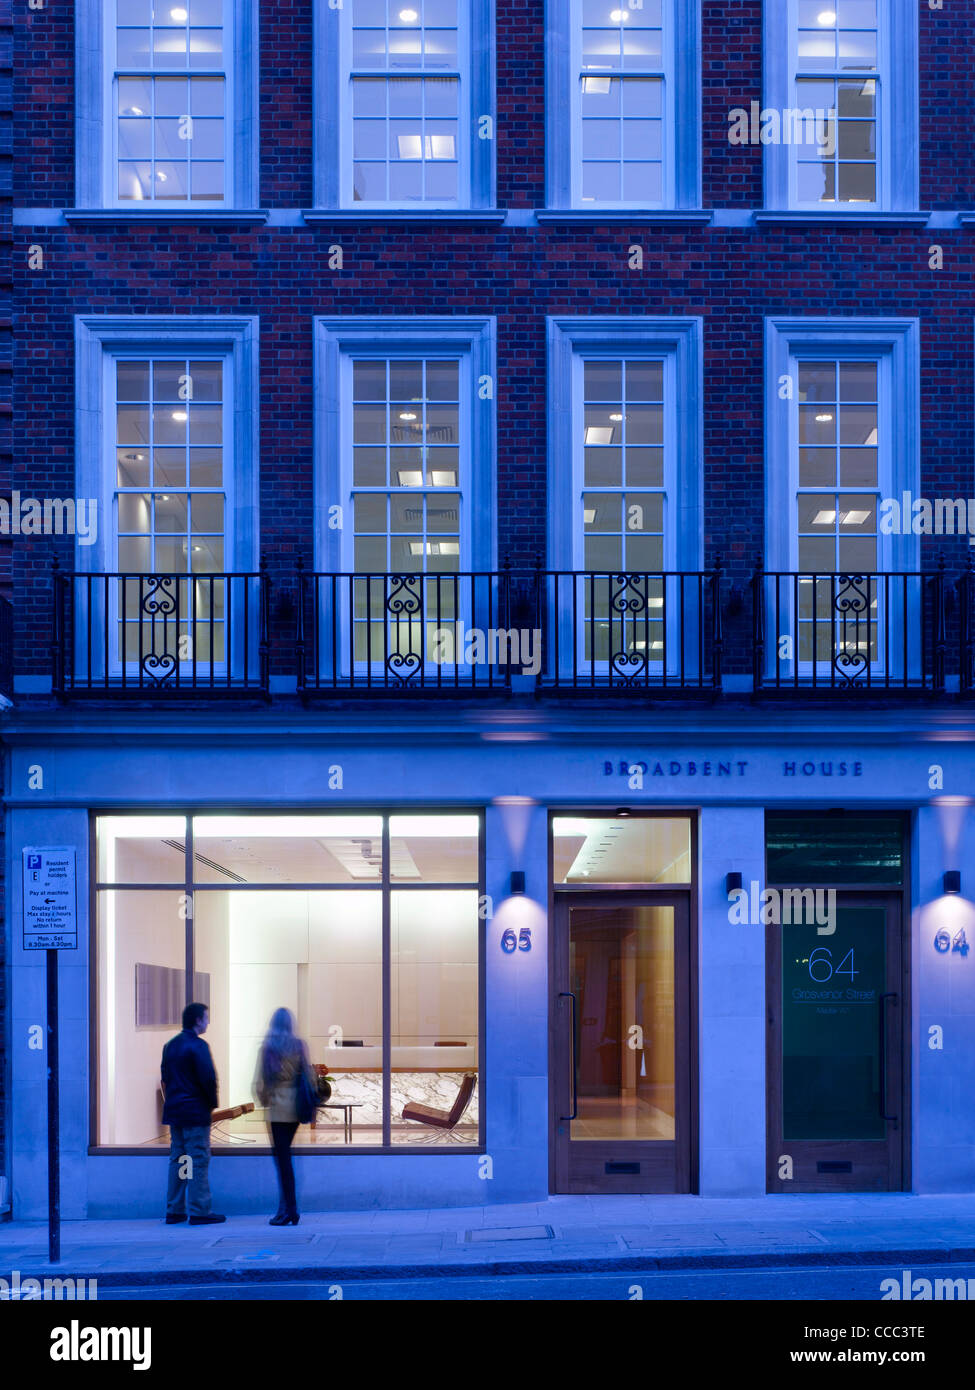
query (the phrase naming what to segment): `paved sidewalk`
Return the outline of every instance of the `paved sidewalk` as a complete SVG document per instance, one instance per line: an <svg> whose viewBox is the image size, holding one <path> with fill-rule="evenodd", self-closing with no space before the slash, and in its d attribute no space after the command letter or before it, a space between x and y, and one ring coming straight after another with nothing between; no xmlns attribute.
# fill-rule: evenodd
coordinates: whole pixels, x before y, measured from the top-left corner
<svg viewBox="0 0 975 1390"><path fill-rule="evenodd" d="M420 1276L458 1274L807 1265L936 1263L975 1262L975 1195L774 1195L750 1199L718 1199L689 1196L559 1196L540 1203L423 1210L307 1213L296 1227L272 1228L264 1216L230 1216L225 1225L207 1227L165 1226L162 1221L98 1220L64 1222L62 1229L62 1262L54 1269L63 1276L96 1277L102 1286L182 1282ZM47 1261L47 1226L41 1223L0 1223L0 1278L18 1269L22 1278L54 1271Z"/></svg>

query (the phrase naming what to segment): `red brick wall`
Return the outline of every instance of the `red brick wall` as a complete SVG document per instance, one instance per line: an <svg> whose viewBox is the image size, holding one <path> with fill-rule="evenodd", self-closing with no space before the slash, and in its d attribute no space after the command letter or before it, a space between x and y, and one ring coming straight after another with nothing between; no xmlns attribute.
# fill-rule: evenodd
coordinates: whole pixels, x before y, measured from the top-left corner
<svg viewBox="0 0 975 1390"><path fill-rule="evenodd" d="M261 542L277 585L287 587L295 558L312 554L312 314L496 314L498 318L498 554L526 564L545 546L545 314L703 314L705 321L705 512L708 560L720 552L738 584L744 583L764 543L762 318L769 313L919 315L922 324L923 488L928 496L972 494L973 229L942 230L864 227L774 226L667 228L635 220L632 225L461 228L419 223L242 229L207 226L17 227L16 232L18 437L12 486L64 496L73 490L73 313L169 313L239 311L261 316ZM73 203L71 6L17 13L18 205L55 208ZM975 11L950 1L940 13L921 5L921 206L927 208L975 207L972 58ZM728 110L761 96L761 0L704 0L704 206L740 210L762 206L761 149L728 145ZM261 205L295 208L311 204L311 0L263 0L261 7ZM541 206L544 198L543 0L498 0L498 205ZM13 551L20 670L39 673L49 670L49 566L56 544L70 565L70 544L22 538ZM26 270L26 247L34 241L44 247L45 270ZM326 248L337 241L345 251L344 271L328 270ZM628 270L627 248L636 241L644 247L645 269ZM952 566L968 559L964 539L943 545ZM730 669L749 670L749 654L727 644ZM928 269L928 246L944 245L945 269Z"/></svg>

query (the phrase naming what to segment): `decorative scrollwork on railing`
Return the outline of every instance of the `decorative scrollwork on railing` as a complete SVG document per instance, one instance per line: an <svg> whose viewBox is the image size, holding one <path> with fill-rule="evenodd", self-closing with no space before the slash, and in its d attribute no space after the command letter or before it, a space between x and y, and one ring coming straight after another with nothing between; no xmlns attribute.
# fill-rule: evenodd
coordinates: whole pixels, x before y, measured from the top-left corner
<svg viewBox="0 0 975 1390"><path fill-rule="evenodd" d="M174 575L150 575L143 580L140 589L140 607L143 613L151 617L168 616L176 611L177 603L176 586L178 578Z"/></svg>
<svg viewBox="0 0 975 1390"><path fill-rule="evenodd" d="M865 653L855 648L840 648L834 659L833 666L837 676L841 679L842 684L853 687L860 684L868 669L869 661Z"/></svg>
<svg viewBox="0 0 975 1390"><path fill-rule="evenodd" d="M648 632L650 622L658 623L661 616L662 596L650 594L655 576L644 573L618 573L608 576L611 644L614 648L609 655L611 685L622 688L643 685L649 681L650 667Z"/></svg>
<svg viewBox="0 0 975 1390"><path fill-rule="evenodd" d="M389 587L386 594L385 605L387 612L396 616L416 614L422 609L422 586L423 576L419 574L393 574L388 577Z"/></svg>
<svg viewBox="0 0 975 1390"><path fill-rule="evenodd" d="M612 682L614 687L623 687L639 685L645 683L648 672L648 654L644 651L618 651L610 655Z"/></svg>
<svg viewBox="0 0 975 1390"><path fill-rule="evenodd" d="M172 680L176 672L177 664L177 657L171 651L161 653L148 653L142 658L141 665L142 676L152 685L158 687L166 684Z"/></svg>
<svg viewBox="0 0 975 1390"><path fill-rule="evenodd" d="M648 608L648 588L650 575L633 573L631 574L618 574L610 576L610 607L615 613L626 614L644 613Z"/></svg>
<svg viewBox="0 0 975 1390"><path fill-rule="evenodd" d="M149 619L155 645L160 635L165 646L169 646L169 635L176 636L175 632L169 633L169 622L178 609L178 575L149 575L140 581L139 604L141 613ZM172 682L177 672L178 660L174 652L153 650L140 657L140 668L142 682L157 688L164 686Z"/></svg>
<svg viewBox="0 0 975 1390"><path fill-rule="evenodd" d="M423 605L423 574L391 574L388 578L388 586L385 596L385 610L394 621L390 626L390 637L398 645L402 642L411 643L411 624L409 620L422 613ZM422 674L423 663L421 654L411 649L405 651L400 649L392 652L386 659L385 666L388 676L398 685L405 686Z"/></svg>
<svg viewBox="0 0 975 1390"><path fill-rule="evenodd" d="M400 685L407 685L422 669L422 659L418 653L410 651L393 653L387 659L385 664L388 674Z"/></svg>
<svg viewBox="0 0 975 1390"><path fill-rule="evenodd" d="M833 581L833 608L839 619L839 632L833 666L836 675L844 686L855 687L861 684L869 669L870 620L872 575L852 574L837 574ZM867 650L863 650L862 639L865 635Z"/></svg>
<svg viewBox="0 0 975 1390"><path fill-rule="evenodd" d="M855 618L869 612L871 600L870 587L872 576L861 574L839 574L835 576L834 607L838 614Z"/></svg>

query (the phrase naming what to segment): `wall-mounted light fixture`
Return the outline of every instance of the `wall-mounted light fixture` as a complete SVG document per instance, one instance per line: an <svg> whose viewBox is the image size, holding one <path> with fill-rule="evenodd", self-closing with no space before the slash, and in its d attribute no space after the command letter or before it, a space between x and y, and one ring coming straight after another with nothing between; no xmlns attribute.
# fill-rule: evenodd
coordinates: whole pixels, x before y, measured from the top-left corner
<svg viewBox="0 0 975 1390"><path fill-rule="evenodd" d="M741 871L731 871L726 874L725 884L726 890L726 895L730 898L733 892L740 891L743 886L743 877Z"/></svg>
<svg viewBox="0 0 975 1390"><path fill-rule="evenodd" d="M511 872L510 881L510 891L511 895L515 895L524 894L526 889L526 878L525 871L521 870L516 870Z"/></svg>
<svg viewBox="0 0 975 1390"><path fill-rule="evenodd" d="M616 818L630 818L631 812L629 808L625 807L621 807L616 810L615 814Z"/></svg>
<svg viewBox="0 0 975 1390"><path fill-rule="evenodd" d="M946 894L957 894L961 892L961 878L959 870L950 870L944 872L943 881L943 892Z"/></svg>

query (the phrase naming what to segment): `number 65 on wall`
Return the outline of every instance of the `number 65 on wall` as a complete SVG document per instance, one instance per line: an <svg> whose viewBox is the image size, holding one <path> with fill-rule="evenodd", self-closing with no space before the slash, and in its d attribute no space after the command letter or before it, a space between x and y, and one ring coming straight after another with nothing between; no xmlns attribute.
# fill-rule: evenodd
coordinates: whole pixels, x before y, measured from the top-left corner
<svg viewBox="0 0 975 1390"><path fill-rule="evenodd" d="M516 949L522 951L530 951L532 947L531 938L531 927L522 927L517 936L512 928L506 929L502 934L500 944L503 951L508 954L513 953Z"/></svg>

